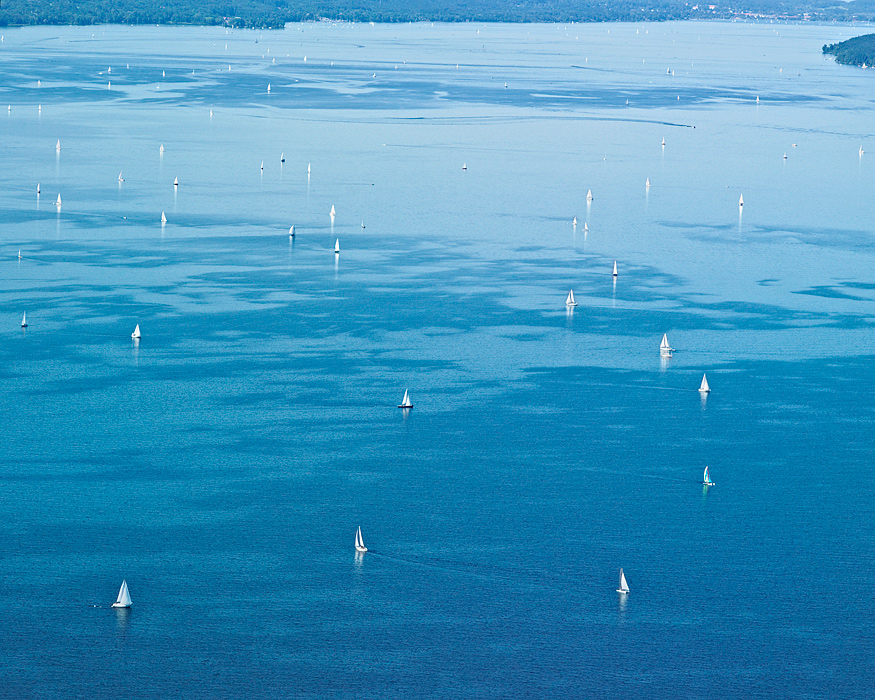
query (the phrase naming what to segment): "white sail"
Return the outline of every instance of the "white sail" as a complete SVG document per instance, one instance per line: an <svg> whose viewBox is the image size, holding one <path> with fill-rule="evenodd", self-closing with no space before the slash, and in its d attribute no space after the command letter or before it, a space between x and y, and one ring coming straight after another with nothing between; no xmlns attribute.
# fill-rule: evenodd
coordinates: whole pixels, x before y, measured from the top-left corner
<svg viewBox="0 0 875 700"><path fill-rule="evenodd" d="M660 352L662 356L671 356L673 349L670 345L667 338L667 334L664 333L660 345Z"/></svg>
<svg viewBox="0 0 875 700"><path fill-rule="evenodd" d="M710 480L709 469L707 465L704 470L703 479L703 484L707 486L714 485L714 482Z"/></svg>
<svg viewBox="0 0 875 700"><path fill-rule="evenodd" d="M165 152L165 148L164 148L163 144L161 144L159 149L159 153L163 154Z"/></svg>
<svg viewBox="0 0 875 700"><path fill-rule="evenodd" d="M592 201L593 199L593 197L591 189L589 191L588 189L587 198L586 196L587 201Z"/></svg>
<svg viewBox="0 0 875 700"><path fill-rule="evenodd" d="M570 290L566 300L566 306L571 307L578 305L575 301L573 293L573 289L571 290Z"/></svg>
<svg viewBox="0 0 875 700"><path fill-rule="evenodd" d="M163 224L167 222L167 219L164 211L162 211L161 218L161 223Z"/></svg>
<svg viewBox="0 0 875 700"><path fill-rule="evenodd" d="M619 578L619 586L616 592L623 593L629 593L629 588L622 568L621 567Z"/></svg>
<svg viewBox="0 0 875 700"><path fill-rule="evenodd" d="M26 328L28 324L27 325L26 318L26 311L25 313L24 311L22 320L21 325L22 328Z"/></svg>
<svg viewBox="0 0 875 700"><path fill-rule="evenodd" d="M295 238L295 229L294 225L292 225L289 230L289 236L293 238L294 236Z"/></svg>
<svg viewBox="0 0 875 700"><path fill-rule="evenodd" d="M281 163L283 163L285 162L284 153L285 152L281 153L281 160L280 158Z"/></svg>
<svg viewBox="0 0 875 700"><path fill-rule="evenodd" d="M709 393L711 391L707 380L706 374L703 374L703 378L698 392L705 394Z"/></svg>
<svg viewBox="0 0 875 700"><path fill-rule="evenodd" d="M364 545L360 526L359 526L356 533L355 540L355 549L359 552L366 552L367 548Z"/></svg>
<svg viewBox="0 0 875 700"><path fill-rule="evenodd" d="M55 203L57 207L61 207L62 203L61 198L60 192Z"/></svg>
<svg viewBox="0 0 875 700"><path fill-rule="evenodd" d="M41 192L41 183L38 183L36 190L36 193L39 195Z"/></svg>
<svg viewBox="0 0 875 700"><path fill-rule="evenodd" d="M577 219L576 215L573 219L572 223L574 227L576 227L578 222Z"/></svg>
<svg viewBox="0 0 875 700"><path fill-rule="evenodd" d="M122 173L122 171L121 170L118 176L118 180L119 182L123 182L124 180Z"/></svg>
<svg viewBox="0 0 875 700"><path fill-rule="evenodd" d="M263 173L264 168L264 164L262 160L260 168Z"/></svg>
<svg viewBox="0 0 875 700"><path fill-rule="evenodd" d="M585 221L584 226L584 233L588 233L589 230L588 227L587 223Z"/></svg>
<svg viewBox="0 0 875 700"><path fill-rule="evenodd" d="M744 206L743 195L740 195L739 202L739 207L743 207Z"/></svg>
<svg viewBox="0 0 875 700"><path fill-rule="evenodd" d="M307 168L308 177L311 173L311 165L312 164L308 163L308 170Z"/></svg>
<svg viewBox="0 0 875 700"><path fill-rule="evenodd" d="M463 163L462 169L465 170L467 170L467 166L466 163Z"/></svg>
<svg viewBox="0 0 875 700"><path fill-rule="evenodd" d="M61 146L59 138L56 145L56 150L59 151L61 150Z"/></svg>
<svg viewBox="0 0 875 700"><path fill-rule="evenodd" d="M665 140L663 137L662 140L661 145L664 147L666 144Z"/></svg>
<svg viewBox="0 0 875 700"><path fill-rule="evenodd" d="M334 251L337 255L340 252L339 239L336 239L335 248L334 246Z"/></svg>
<svg viewBox="0 0 875 700"><path fill-rule="evenodd" d="M332 205L330 212L330 216L333 217L337 216L336 215L336 211L334 205Z"/></svg>
<svg viewBox="0 0 875 700"><path fill-rule="evenodd" d="M617 278L618 274L617 262L615 259L613 266L612 276Z"/></svg>
<svg viewBox="0 0 875 700"><path fill-rule="evenodd" d="M271 84L269 83L267 87L267 92L270 93L271 91Z"/></svg>
<svg viewBox="0 0 875 700"><path fill-rule="evenodd" d="M409 394L409 390L405 388L405 392L403 397L402 402L398 407L405 408L411 408L413 405L410 399Z"/></svg>
<svg viewBox="0 0 875 700"><path fill-rule="evenodd" d="M126 580L123 580L117 597L117 601L111 606L115 608L127 608L131 607L132 603Z"/></svg>
<svg viewBox="0 0 875 700"><path fill-rule="evenodd" d="M137 324L131 336L134 339L139 339L141 338L141 334L139 325Z"/></svg>
<svg viewBox="0 0 875 700"><path fill-rule="evenodd" d="M646 180L645 186L646 188L650 188L651 186L651 182L650 184L649 176Z"/></svg>
<svg viewBox="0 0 875 700"><path fill-rule="evenodd" d="M173 185L175 186L173 187L178 187L179 185L178 177L175 177Z"/></svg>

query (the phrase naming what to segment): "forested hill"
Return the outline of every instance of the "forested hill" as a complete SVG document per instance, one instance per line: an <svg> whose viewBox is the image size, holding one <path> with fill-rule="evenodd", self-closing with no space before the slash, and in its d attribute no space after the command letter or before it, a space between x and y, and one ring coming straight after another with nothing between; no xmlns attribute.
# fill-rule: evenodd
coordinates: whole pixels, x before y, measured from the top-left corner
<svg viewBox="0 0 875 700"><path fill-rule="evenodd" d="M238 27L280 28L287 22L323 19L384 22L431 21L458 22L462 21L541 22L659 21L678 19L750 18L754 17L832 20L875 19L875 0L852 0L846 3L829 0L709 0L704 4L679 0L496 0L0 0L0 26L51 24L97 24L101 23L222 25Z"/></svg>
<svg viewBox="0 0 875 700"><path fill-rule="evenodd" d="M834 44L824 45L822 53L835 55L836 62L849 65L868 66L875 66L875 34L867 34Z"/></svg>

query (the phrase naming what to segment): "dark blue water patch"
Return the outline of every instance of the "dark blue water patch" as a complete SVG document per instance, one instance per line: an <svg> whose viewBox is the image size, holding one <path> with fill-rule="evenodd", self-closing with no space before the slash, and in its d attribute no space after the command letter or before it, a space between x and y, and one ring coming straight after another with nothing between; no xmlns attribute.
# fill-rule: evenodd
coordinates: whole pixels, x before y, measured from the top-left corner
<svg viewBox="0 0 875 700"><path fill-rule="evenodd" d="M860 301L869 301L873 298L871 294L866 295L854 294L853 291L858 290L870 292L875 292L875 284L871 284L847 282L833 285L825 285L812 287L804 290L798 290L794 293L820 297L825 298L832 298L853 300Z"/></svg>

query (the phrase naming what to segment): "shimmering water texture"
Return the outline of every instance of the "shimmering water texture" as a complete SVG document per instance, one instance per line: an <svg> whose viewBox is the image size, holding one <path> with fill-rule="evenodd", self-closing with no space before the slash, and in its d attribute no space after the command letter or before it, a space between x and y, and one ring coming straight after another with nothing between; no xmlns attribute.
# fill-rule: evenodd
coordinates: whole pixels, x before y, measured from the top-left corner
<svg viewBox="0 0 875 700"><path fill-rule="evenodd" d="M589 26L349 25L317 23L261 33L210 28L6 28L0 48L0 389L0 695L4 698L647 698L871 698L875 567L871 377L875 352L873 71L836 66L819 48L851 35L841 27L705 23ZM134 603L129 612L109 608L124 578ZM357 555L352 544L359 525L369 552ZM616 594L621 566L632 591ZM659 359L663 332L676 352ZM396 408L408 387L414 408ZM712 394L696 391L706 371ZM716 486L702 487L705 464Z"/></svg>

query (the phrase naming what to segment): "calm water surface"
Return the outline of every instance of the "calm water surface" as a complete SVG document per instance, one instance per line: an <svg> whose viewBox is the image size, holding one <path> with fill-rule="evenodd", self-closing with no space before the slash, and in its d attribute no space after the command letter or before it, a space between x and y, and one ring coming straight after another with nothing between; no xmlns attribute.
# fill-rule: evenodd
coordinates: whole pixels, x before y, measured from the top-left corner
<svg viewBox="0 0 875 700"><path fill-rule="evenodd" d="M267 33L205 28L6 28L0 48L0 237L0 696L12 698L774 698L865 698L873 695L875 539L872 372L875 355L875 74L825 60L819 48L867 28L690 23L651 25L339 25L320 22ZM135 604L127 613L108 608L125 577ZM677 353L661 362L657 344L665 331ZM370 552L358 557L351 546L359 524ZM408 386L416 407L405 416L396 406ZM614 593L622 566L632 589L627 598ZM707 463L717 486L703 491L700 474ZM704 371L714 392L704 400L696 390ZM580 303L571 314L563 306L569 287Z"/></svg>

